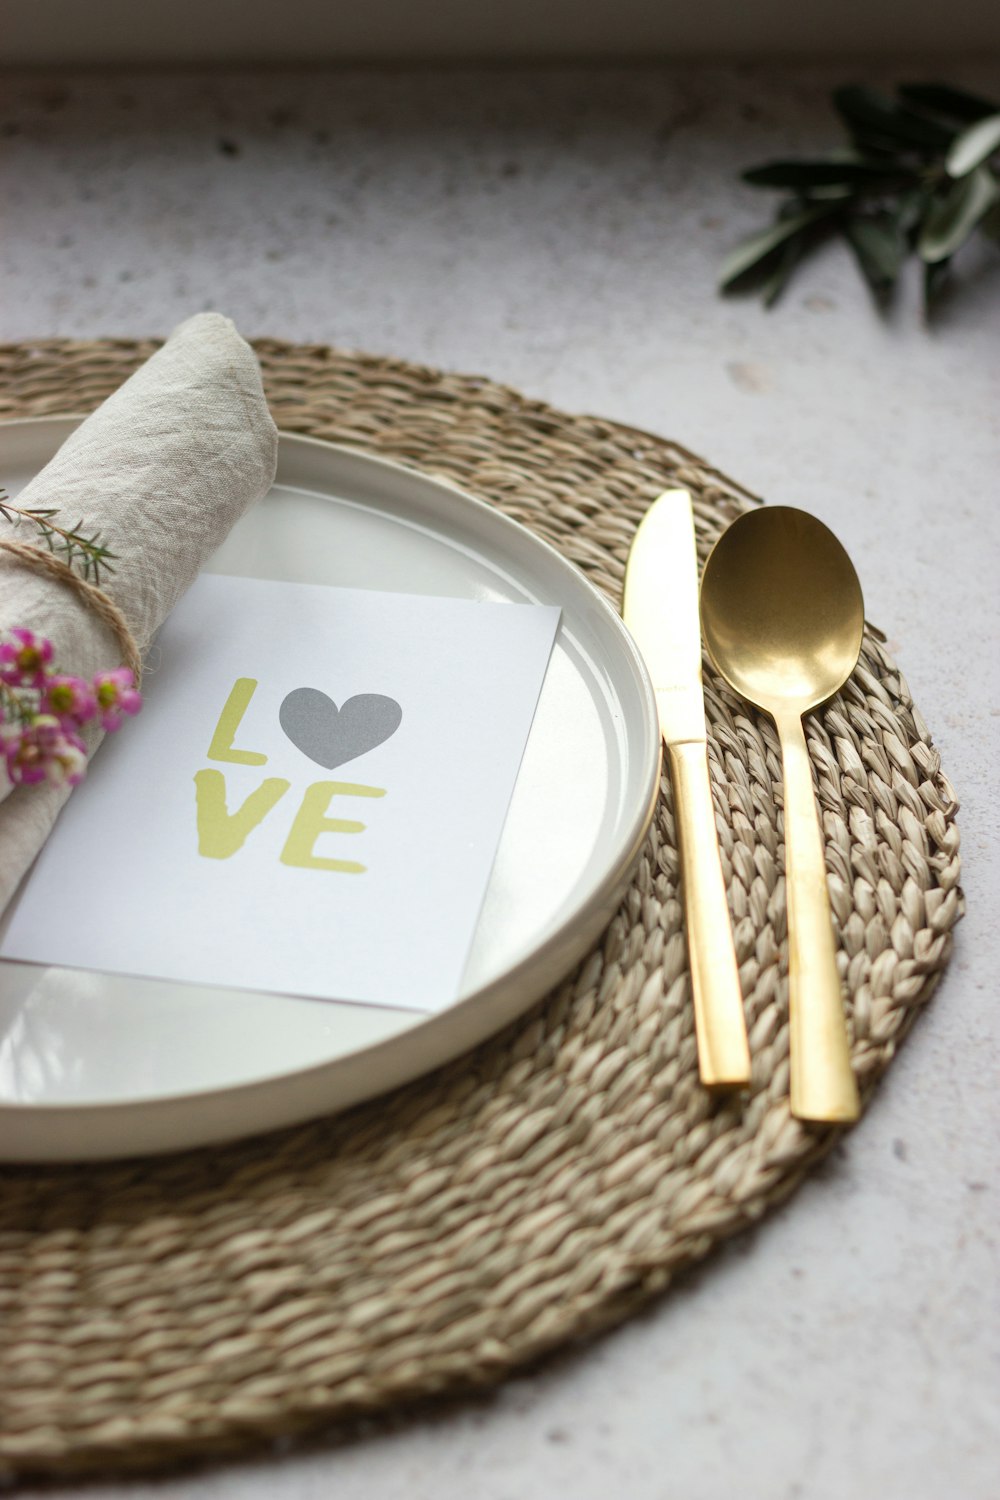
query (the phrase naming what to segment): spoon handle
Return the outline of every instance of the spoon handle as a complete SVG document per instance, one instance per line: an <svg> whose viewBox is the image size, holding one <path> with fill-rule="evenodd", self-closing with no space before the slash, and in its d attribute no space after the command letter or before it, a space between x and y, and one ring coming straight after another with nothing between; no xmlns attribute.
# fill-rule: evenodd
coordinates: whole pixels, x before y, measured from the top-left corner
<svg viewBox="0 0 1000 1500"><path fill-rule="evenodd" d="M791 1110L798 1119L823 1122L849 1122L857 1120L860 1110L857 1087L851 1067L840 979L837 969L823 844L809 756L801 718L794 712L775 716L781 745L784 786L784 814L789 967Z"/></svg>
<svg viewBox="0 0 1000 1500"><path fill-rule="evenodd" d="M720 861L705 742L701 740L668 744L682 872L684 906L700 1077L703 1085L710 1089L737 1088L751 1083L751 1066L744 1010L725 885Z"/></svg>

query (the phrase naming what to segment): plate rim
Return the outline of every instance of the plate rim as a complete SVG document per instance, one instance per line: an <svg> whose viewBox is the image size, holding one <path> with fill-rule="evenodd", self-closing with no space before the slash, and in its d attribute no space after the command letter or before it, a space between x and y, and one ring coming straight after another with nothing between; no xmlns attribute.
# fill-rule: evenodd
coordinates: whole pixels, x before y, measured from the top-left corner
<svg viewBox="0 0 1000 1500"><path fill-rule="evenodd" d="M582 571L544 538L446 476L431 473L366 449L278 428L281 443L338 455L439 489L488 518L487 524L528 537L558 571L570 571L576 584L583 586L627 657L639 687L647 729L645 759L639 776L646 792L641 809L629 819L616 845L615 856L581 904L514 964L439 1012L414 1014L413 1022L384 1037L314 1063L220 1086L91 1101L36 1100L26 1103L0 1100L0 1128L8 1124L53 1126L68 1116L86 1115L87 1120L113 1123L131 1112L147 1117L189 1105L207 1107L277 1090L295 1082L306 1088L334 1071L366 1060L378 1067L382 1054L395 1051L402 1041L421 1053L448 1024L456 1030L455 1045L448 1045L428 1064L387 1070L386 1083L334 1105L329 1112L338 1115L362 1101L373 1099L454 1060L475 1045L488 1040L540 1002L559 977L533 990L533 998L483 1028L468 1024L471 1015L497 1000L497 992L516 986L519 978L556 968L563 977L581 955L578 951L565 962L567 950L574 950L571 929L591 928L599 917L610 919L641 851L659 795L662 754L654 689L642 657L618 612ZM0 1144L0 1161L70 1161L123 1156L121 1149L54 1154L27 1144L13 1156ZM63 412L0 419L0 434L13 429L46 428L84 421L85 413ZM244 1126L197 1137L202 1146L228 1140L249 1139L260 1133ZM152 1154L187 1149L195 1142L140 1146L124 1155ZM323 1113L322 1106L307 1113L292 1111L283 1124L302 1123ZM280 1123L263 1125L264 1132L284 1127Z"/></svg>

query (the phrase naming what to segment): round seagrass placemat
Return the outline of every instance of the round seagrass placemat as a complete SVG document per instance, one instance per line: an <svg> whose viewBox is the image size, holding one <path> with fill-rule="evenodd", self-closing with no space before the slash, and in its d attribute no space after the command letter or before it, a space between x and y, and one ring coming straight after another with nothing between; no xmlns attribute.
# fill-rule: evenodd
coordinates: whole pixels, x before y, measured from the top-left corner
<svg viewBox="0 0 1000 1500"><path fill-rule="evenodd" d="M698 1086L670 789L666 781L633 884L598 947L528 1016L454 1065L348 1114L223 1149L100 1166L0 1169L0 1477L135 1468L235 1450L424 1396L490 1383L561 1344L618 1322L689 1264L786 1197L838 1135L790 1119L780 769L774 729L705 673L714 792L754 1061L754 1085L745 1099L715 1102ZM554 544L617 604L630 540L646 505L667 485L684 484L694 496L700 556L753 497L674 443L601 420L564 414L484 379L454 376L386 359L264 340L257 344L277 425L385 455L461 483ZM830 891L850 1000L854 1066L866 1100L946 964L962 908L955 799L903 679L872 628L852 681L808 729L825 826ZM153 341L44 342L0 348L0 416L90 410L154 350Z"/></svg>

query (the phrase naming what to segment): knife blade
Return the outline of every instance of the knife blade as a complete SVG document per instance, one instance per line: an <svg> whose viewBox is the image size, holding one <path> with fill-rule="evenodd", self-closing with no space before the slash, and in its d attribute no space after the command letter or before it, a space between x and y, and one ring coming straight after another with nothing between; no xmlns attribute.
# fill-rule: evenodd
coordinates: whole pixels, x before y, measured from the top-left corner
<svg viewBox="0 0 1000 1500"><path fill-rule="evenodd" d="M653 502L637 529L627 563L622 615L644 658L654 685L662 739L667 750L674 796L700 1077L706 1088L737 1088L750 1082L750 1060L742 998L717 838L707 758L707 736L702 682L697 560L691 498L685 489L666 491Z"/></svg>

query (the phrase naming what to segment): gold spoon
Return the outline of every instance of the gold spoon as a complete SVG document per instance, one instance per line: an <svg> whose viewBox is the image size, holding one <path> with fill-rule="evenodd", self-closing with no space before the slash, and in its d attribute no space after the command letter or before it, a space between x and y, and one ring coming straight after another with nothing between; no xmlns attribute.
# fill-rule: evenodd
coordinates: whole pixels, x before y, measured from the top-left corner
<svg viewBox="0 0 1000 1500"><path fill-rule="evenodd" d="M705 566L701 591L701 619L706 645L718 671L737 692L774 718L780 742L783 774L789 967L791 1106L794 1116L811 1121L848 1122L858 1118L860 1100L851 1067L826 880L824 848L802 718L838 691L853 672L860 652L864 621L861 587L849 557L832 533L817 519L794 508L768 506L744 514L720 537Z"/></svg>

